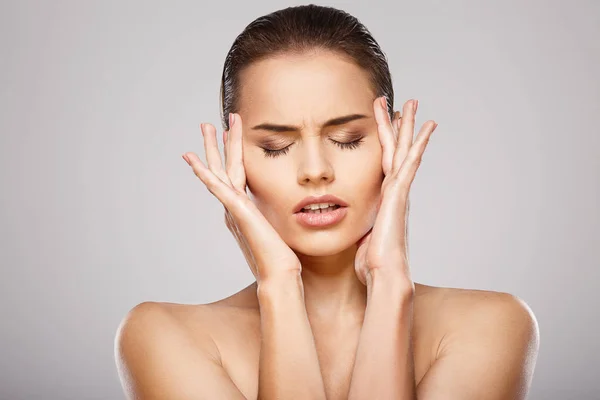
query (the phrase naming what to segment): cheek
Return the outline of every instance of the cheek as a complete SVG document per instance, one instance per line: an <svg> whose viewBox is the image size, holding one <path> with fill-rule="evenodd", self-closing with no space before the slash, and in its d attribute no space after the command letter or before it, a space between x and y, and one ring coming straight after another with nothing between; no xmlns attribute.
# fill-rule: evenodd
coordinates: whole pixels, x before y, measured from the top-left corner
<svg viewBox="0 0 600 400"><path fill-rule="evenodd" d="M381 147L370 145L364 149L356 159L345 168L344 178L348 183L345 185L352 194L352 198L360 211L360 215L365 219L365 224L373 223L377 210L381 194L381 186L385 177L383 171L381 163L382 159Z"/></svg>
<svg viewBox="0 0 600 400"><path fill-rule="evenodd" d="M291 182L295 182L287 169L277 168L273 168L272 161L266 160L260 155L258 156L247 156L244 160L244 166L246 174L246 184L252 200L260 211L271 223L275 225L277 216L281 214L289 204L284 197L286 193L292 192L285 189ZM269 171L267 175L264 171Z"/></svg>
<svg viewBox="0 0 600 400"><path fill-rule="evenodd" d="M351 180L351 184L354 194L361 194L360 197L365 199L365 201L373 201L374 199L378 199L383 181L384 177L380 158L368 156L356 163L349 169L347 173Z"/></svg>
<svg viewBox="0 0 600 400"><path fill-rule="evenodd" d="M357 189L368 190L372 191L375 188L379 189L384 177L382 167L382 150L376 135L368 137L369 139L362 149L354 154L347 160L345 170L348 171L348 176L353 177Z"/></svg>
<svg viewBox="0 0 600 400"><path fill-rule="evenodd" d="M267 182L264 175L265 168L269 168L263 157L255 150L253 146L247 146L245 145L243 149L243 164L246 177L246 185L248 190L256 197L261 197L265 186L267 186Z"/></svg>

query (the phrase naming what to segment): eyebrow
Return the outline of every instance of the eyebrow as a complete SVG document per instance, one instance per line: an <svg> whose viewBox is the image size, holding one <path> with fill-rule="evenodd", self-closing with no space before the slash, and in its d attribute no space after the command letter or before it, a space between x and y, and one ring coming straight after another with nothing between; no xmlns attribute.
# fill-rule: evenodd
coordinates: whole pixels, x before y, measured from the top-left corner
<svg viewBox="0 0 600 400"><path fill-rule="evenodd" d="M275 132L279 132L300 131L300 127L288 125L281 125L270 123L263 123L250 128L256 130L265 130ZM320 127L323 128L340 125L359 119L368 118L368 115L358 114L352 114L348 115L334 118L327 121Z"/></svg>

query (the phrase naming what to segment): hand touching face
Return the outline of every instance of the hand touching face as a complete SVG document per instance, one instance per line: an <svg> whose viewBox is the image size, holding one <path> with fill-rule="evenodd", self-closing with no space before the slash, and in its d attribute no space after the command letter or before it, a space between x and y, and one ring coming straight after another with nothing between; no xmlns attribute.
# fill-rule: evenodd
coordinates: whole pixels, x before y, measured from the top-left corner
<svg viewBox="0 0 600 400"><path fill-rule="evenodd" d="M407 237L408 199L410 187L414 179L430 137L438 124L433 121L428 121L422 126L418 135L413 143L415 117L417 101L411 100L405 103L400 125L397 132L388 114L385 98L381 97L373 103L378 126L378 133L383 151L382 162L382 169L385 175L381 190L380 204L376 220L371 232L367 233L358 243L358 248L355 260L355 270L360 281L367 285L374 270L383 271L390 277L396 278L406 285L408 292L414 287L410 277L407 248Z"/></svg>

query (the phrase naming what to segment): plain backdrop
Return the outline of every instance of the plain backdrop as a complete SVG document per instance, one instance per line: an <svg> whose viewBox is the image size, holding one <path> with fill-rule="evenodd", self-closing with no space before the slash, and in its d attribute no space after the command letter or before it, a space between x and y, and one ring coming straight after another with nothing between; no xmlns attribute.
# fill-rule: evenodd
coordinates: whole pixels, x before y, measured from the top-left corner
<svg viewBox="0 0 600 400"><path fill-rule="evenodd" d="M219 127L219 88L224 58L236 36L255 18L282 8L303 3L279 1L211 1L2 1L0 8L0 325L0 398L4 400L39 399L123 399L112 346L118 323L131 308L144 301L204 303L224 298L253 282L253 277L223 220L223 208L180 157L187 150L205 157L198 123L207 121ZM410 244L412 274L415 281L430 285L510 292L527 302L538 319L542 342L529 399L600 399L598 372L600 217L600 134L596 119L600 113L600 3L596 1L513 1L329 1L323 4L347 10L368 27L387 55L396 93L395 108L410 98L420 99L418 126L430 118L438 122L411 191Z"/></svg>

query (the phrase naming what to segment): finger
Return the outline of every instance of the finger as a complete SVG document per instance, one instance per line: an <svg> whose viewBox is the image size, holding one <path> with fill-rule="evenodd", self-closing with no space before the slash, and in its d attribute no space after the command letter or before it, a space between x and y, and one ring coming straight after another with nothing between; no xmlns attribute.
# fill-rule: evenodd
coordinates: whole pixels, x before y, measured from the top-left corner
<svg viewBox="0 0 600 400"><path fill-rule="evenodd" d="M242 131L243 123L240 115L236 113L231 113L231 117L230 128L227 139L228 155L226 166L227 174L230 177L233 187L240 192L245 192L246 180L245 170L243 164L243 144Z"/></svg>
<svg viewBox="0 0 600 400"><path fill-rule="evenodd" d="M216 131L215 127L208 123L202 123L200 127L203 134L205 151L208 167L211 171L225 183L229 185L231 184L230 180L222 166L222 162L216 139Z"/></svg>
<svg viewBox="0 0 600 400"><path fill-rule="evenodd" d="M436 128L438 124L433 121L429 121L423 125L404 161L398 173L397 179L398 179L402 187L409 189L415 177L417 170L421 163L423 155L432 133Z"/></svg>
<svg viewBox="0 0 600 400"><path fill-rule="evenodd" d="M230 213L224 205L223 204L224 212L225 222L228 229L232 232L233 232L233 227L232 223L233 221ZM224 129L222 137L223 145L223 149L225 160L226 165L227 163L228 154L227 150L228 136L228 131Z"/></svg>
<svg viewBox="0 0 600 400"><path fill-rule="evenodd" d="M226 166L227 164L227 160L228 156L227 147L228 131L224 129L222 138L223 142L223 148L225 160Z"/></svg>
<svg viewBox="0 0 600 400"><path fill-rule="evenodd" d="M374 110L380 142L382 145L383 152L382 157L382 166L384 174L387 175L391 169L395 146L394 133L394 129L391 123L385 98L385 96L377 98L374 102Z"/></svg>
<svg viewBox="0 0 600 400"><path fill-rule="evenodd" d="M224 182L208 168L204 164L195 153L188 152L183 155L184 159L187 159L189 165L191 166L194 173L204 184L209 191L230 211L236 204L236 196L237 196L230 186Z"/></svg>
<svg viewBox="0 0 600 400"><path fill-rule="evenodd" d="M224 130L223 133L223 148L225 160L225 163L227 163L227 143L228 131ZM232 228L230 224L230 220L231 216L229 212L225 206L223 204L225 215L225 219L226 225L231 232Z"/></svg>
<svg viewBox="0 0 600 400"><path fill-rule="evenodd" d="M413 106L415 104L414 100L409 100L404 104L401 121L399 129L398 140L396 144L396 147L392 164L392 169L395 173L399 170L411 147L413 142L414 129L415 113Z"/></svg>
<svg viewBox="0 0 600 400"><path fill-rule="evenodd" d="M396 146L397 141L398 139L398 135L400 124L401 117L400 112L401 111L397 111L394 113L394 117L392 121L392 125L394 128L394 145Z"/></svg>
<svg viewBox="0 0 600 400"><path fill-rule="evenodd" d="M231 140L230 140L232 127L234 123L234 116L232 116L232 113L229 113L228 130L224 132L224 145L225 151L227 155L225 163L225 168L229 175L229 172L231 167L231 163L232 163L230 151L229 152L230 144ZM231 175L229 179L232 179Z"/></svg>

